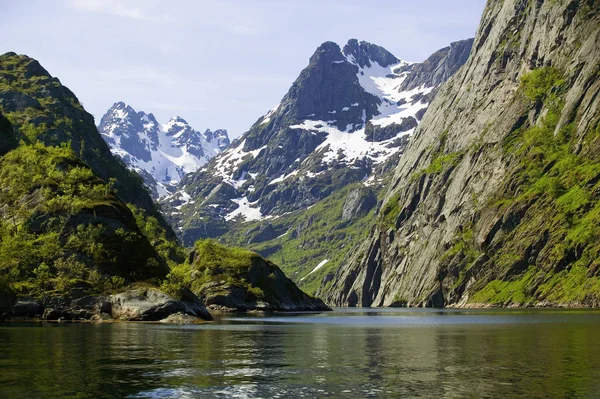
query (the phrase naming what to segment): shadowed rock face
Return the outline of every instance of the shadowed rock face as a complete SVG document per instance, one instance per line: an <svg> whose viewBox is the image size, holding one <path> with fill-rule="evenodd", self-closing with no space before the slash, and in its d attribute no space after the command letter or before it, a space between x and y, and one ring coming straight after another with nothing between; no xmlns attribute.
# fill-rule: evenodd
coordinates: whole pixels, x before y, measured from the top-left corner
<svg viewBox="0 0 600 399"><path fill-rule="evenodd" d="M8 120L0 113L0 156L4 155L7 152L17 147L18 144L13 130L12 126Z"/></svg>
<svg viewBox="0 0 600 399"><path fill-rule="evenodd" d="M439 91L399 163L376 225L372 229L372 238L358 246L340 267L325 295L327 303L339 306L389 306L395 304L414 306L544 306L597 306L600 302L598 294L598 239L587 239L589 233L598 235L598 171L587 174L574 171L600 167L599 93L600 31L599 5L597 1L574 1L532 2L524 0L488 1L468 61ZM463 53L455 44L445 54L460 60ZM418 68L435 70L436 61ZM566 158L573 162L567 169L560 166ZM549 180L558 186L542 185Z"/></svg>

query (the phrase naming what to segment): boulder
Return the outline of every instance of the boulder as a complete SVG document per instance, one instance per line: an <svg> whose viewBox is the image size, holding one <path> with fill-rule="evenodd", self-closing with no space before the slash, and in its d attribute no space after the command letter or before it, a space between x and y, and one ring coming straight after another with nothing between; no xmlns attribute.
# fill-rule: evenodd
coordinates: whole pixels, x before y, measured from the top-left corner
<svg viewBox="0 0 600 399"><path fill-rule="evenodd" d="M176 299L166 294L155 288L133 288L121 293L110 296L112 307L112 315L114 319L136 321L157 321L179 312L202 318L207 321L212 319L208 311L196 296L186 290L181 293L181 300Z"/></svg>
<svg viewBox="0 0 600 399"><path fill-rule="evenodd" d="M160 320L160 323L183 324L197 324L205 322L197 317L183 313L179 312L171 315L164 319Z"/></svg>

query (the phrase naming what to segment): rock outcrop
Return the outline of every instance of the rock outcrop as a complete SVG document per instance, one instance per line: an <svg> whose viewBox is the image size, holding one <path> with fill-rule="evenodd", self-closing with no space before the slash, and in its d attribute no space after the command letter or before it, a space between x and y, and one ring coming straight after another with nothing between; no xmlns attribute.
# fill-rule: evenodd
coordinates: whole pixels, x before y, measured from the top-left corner
<svg viewBox="0 0 600 399"><path fill-rule="evenodd" d="M302 291L273 263L250 251L237 248L229 248L210 240L198 241L189 256L189 263L191 267L192 290L210 310L225 311L319 311L330 310L320 299L309 296Z"/></svg>
<svg viewBox="0 0 600 399"><path fill-rule="evenodd" d="M212 316L200 300L188 290L182 290L179 299L174 298L153 287L134 287L117 294L110 295L56 296L47 296L40 299L32 298L19 298L10 306L0 313L0 319L36 319L46 321L158 321L168 323L189 323L200 320L212 320Z"/></svg>
<svg viewBox="0 0 600 399"><path fill-rule="evenodd" d="M185 291L181 300L176 299L154 288L134 288L119 294L113 295L110 298L112 306L112 317L117 320L136 321L157 321L165 319L174 314L182 313L206 320L212 320L210 313L198 298L190 292Z"/></svg>

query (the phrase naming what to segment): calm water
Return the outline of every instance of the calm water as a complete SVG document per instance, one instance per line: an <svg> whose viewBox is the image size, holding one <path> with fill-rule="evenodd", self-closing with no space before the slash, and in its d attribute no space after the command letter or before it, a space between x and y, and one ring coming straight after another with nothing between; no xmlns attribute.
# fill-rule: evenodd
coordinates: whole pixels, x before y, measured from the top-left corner
<svg viewBox="0 0 600 399"><path fill-rule="evenodd" d="M211 324L192 326L123 323L107 324L0 324L0 398L173 398L222 397L404 397L460 398L464 397L527 398L600 397L600 312L576 311L396 310L339 309L334 312L314 314L224 317Z"/></svg>

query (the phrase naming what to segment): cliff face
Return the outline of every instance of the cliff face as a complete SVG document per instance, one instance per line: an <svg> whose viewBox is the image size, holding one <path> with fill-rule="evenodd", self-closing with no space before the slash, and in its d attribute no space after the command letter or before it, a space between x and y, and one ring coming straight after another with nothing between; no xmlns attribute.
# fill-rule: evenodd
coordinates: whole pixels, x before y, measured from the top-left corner
<svg viewBox="0 0 600 399"><path fill-rule="evenodd" d="M400 161L371 238L357 247L339 268L332 282L322 287L321 291L330 305L369 306L405 306L552 305L580 306L597 305L600 301L599 254L600 246L600 134L598 109L600 85L600 33L599 2L592 0L563 0L551 1L507 0L487 2L468 62L439 91Z"/></svg>

